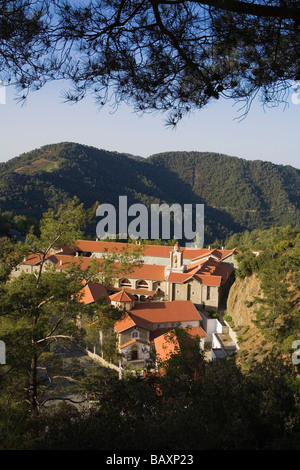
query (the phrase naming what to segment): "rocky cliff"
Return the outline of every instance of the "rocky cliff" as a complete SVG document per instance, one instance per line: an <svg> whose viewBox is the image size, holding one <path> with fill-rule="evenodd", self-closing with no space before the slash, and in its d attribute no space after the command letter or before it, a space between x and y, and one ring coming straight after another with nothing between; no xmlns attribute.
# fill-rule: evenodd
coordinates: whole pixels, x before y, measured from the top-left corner
<svg viewBox="0 0 300 470"><path fill-rule="evenodd" d="M249 367L254 360L261 360L270 347L262 333L253 322L255 322L257 305L253 300L257 297L262 297L262 293L260 281L257 273L243 279L239 278L236 279L229 292L227 304L227 313L232 319L233 328L236 333L239 340L238 344L239 348L237 355L237 361L245 367Z"/></svg>
<svg viewBox="0 0 300 470"><path fill-rule="evenodd" d="M255 311L256 307L254 303L254 298L262 296L260 282L258 275L254 274L243 279L239 278L236 279L229 292L227 304L227 313L231 316L235 326L238 327L250 325L255 318Z"/></svg>

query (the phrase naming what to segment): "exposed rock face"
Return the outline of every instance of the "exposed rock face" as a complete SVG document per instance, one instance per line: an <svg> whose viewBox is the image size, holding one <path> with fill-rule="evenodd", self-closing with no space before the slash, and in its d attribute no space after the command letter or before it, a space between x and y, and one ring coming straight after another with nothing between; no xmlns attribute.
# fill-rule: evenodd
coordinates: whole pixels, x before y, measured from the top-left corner
<svg viewBox="0 0 300 470"><path fill-rule="evenodd" d="M255 273L249 277L243 279L237 278L232 286L231 285L227 302L227 313L231 316L235 326L253 326L252 322L256 316L255 311L257 307L252 300L256 297L261 297L262 293L259 278Z"/></svg>
<svg viewBox="0 0 300 470"><path fill-rule="evenodd" d="M261 330L252 322L256 320L256 311L259 306L253 300L263 296L260 280L258 275L254 274L243 279L237 278L230 290L227 305L227 313L231 316L234 326L234 330L238 339L238 348L237 361L245 370L249 369L254 362L261 361L272 347L272 343L267 342Z"/></svg>

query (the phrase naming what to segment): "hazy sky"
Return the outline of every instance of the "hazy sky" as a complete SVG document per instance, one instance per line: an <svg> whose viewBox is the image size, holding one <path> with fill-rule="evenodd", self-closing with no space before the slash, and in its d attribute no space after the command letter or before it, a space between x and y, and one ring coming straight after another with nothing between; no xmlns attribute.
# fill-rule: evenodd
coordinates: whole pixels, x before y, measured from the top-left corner
<svg viewBox="0 0 300 470"><path fill-rule="evenodd" d="M282 106L265 110L256 102L245 120L238 122L238 106L234 106L232 101L215 101L202 110L194 112L190 117L185 117L175 130L165 127L165 118L162 114L137 117L130 108L124 105L114 113L108 106L99 112L92 96L75 105L64 103L61 93L61 84L47 84L44 89L30 95L25 106L16 103L13 89L6 89L5 104L0 104L1 131L0 161L4 161L44 145L66 141L75 142L109 150L147 157L153 154L168 151L206 151L217 152L252 160L265 160L278 164L291 165L300 169L299 133L300 117L300 104L293 104L291 97L287 107Z"/></svg>

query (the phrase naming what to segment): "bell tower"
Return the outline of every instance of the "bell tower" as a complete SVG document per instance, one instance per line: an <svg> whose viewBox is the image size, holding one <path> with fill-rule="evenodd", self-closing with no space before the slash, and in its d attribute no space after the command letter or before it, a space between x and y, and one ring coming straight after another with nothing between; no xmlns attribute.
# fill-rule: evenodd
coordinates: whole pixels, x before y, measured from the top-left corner
<svg viewBox="0 0 300 470"><path fill-rule="evenodd" d="M170 252L170 271L173 272L182 272L186 269L185 268L183 264L183 251L180 250L180 247L178 243L175 243L173 251Z"/></svg>

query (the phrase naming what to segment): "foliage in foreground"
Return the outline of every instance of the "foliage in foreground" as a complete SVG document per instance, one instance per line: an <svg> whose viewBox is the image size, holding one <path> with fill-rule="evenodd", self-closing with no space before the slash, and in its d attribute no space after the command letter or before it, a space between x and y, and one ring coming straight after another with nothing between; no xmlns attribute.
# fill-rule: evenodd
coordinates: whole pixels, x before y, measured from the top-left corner
<svg viewBox="0 0 300 470"><path fill-rule="evenodd" d="M266 358L262 364L257 365L247 374L243 374L235 364L234 360L216 361L206 364L200 380L191 380L186 377L175 384L173 375L150 376L146 379L132 376L121 380L112 375L95 376L89 379L88 388L93 390L98 402L84 412L64 403L45 412L38 417L22 415L21 411L1 414L1 449L61 450L210 450L229 450L250 449L259 450L288 449L299 450L300 433L299 384L291 361L285 363L275 355Z"/></svg>

